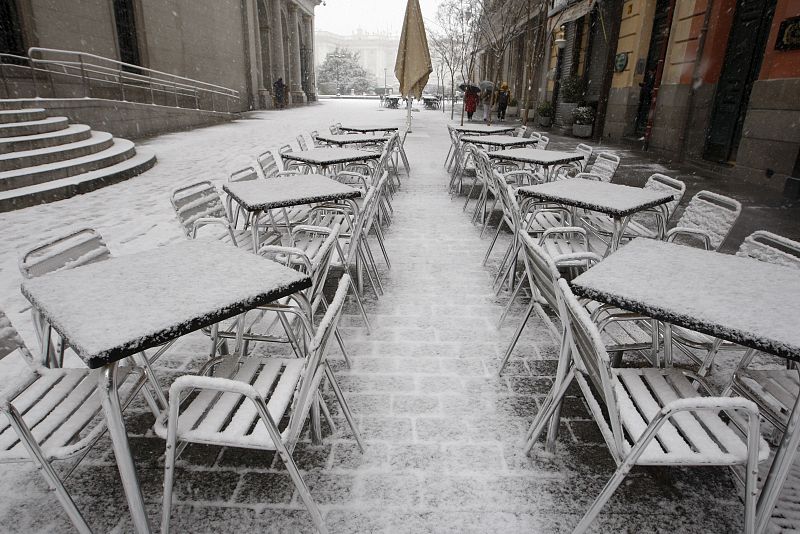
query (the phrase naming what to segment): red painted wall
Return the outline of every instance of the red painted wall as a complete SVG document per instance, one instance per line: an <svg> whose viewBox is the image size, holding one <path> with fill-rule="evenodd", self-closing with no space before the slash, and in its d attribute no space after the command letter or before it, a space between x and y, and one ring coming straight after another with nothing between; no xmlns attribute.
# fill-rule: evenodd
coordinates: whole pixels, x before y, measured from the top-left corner
<svg viewBox="0 0 800 534"><path fill-rule="evenodd" d="M768 39L759 79L764 80L790 78L800 78L800 50L776 50L775 46L781 22L787 18L800 16L800 0L778 0L773 21Z"/></svg>

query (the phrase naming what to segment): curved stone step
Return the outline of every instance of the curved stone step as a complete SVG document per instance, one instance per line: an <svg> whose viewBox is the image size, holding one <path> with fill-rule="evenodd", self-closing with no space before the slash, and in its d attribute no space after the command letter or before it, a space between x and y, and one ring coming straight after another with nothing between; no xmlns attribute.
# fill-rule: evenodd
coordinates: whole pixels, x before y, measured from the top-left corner
<svg viewBox="0 0 800 534"><path fill-rule="evenodd" d="M43 108L26 108L24 109L20 109L0 110L0 124L35 121L45 119L47 114Z"/></svg>
<svg viewBox="0 0 800 534"><path fill-rule="evenodd" d="M114 165L132 157L135 153L134 143L124 139L114 139L111 147L96 153L74 159L8 171L0 172L0 191L8 191L19 188L31 186L82 174Z"/></svg>
<svg viewBox="0 0 800 534"><path fill-rule="evenodd" d="M102 132L91 132L90 138L84 140L43 148L25 151L21 151L5 154L0 154L0 172L38 166L81 157L97 153L108 148L113 145L113 137L110 133Z"/></svg>
<svg viewBox="0 0 800 534"><path fill-rule="evenodd" d="M91 130L90 126L81 124L73 124L64 129L35 135L0 138L0 154L15 152L32 150L76 142L90 138L91 134Z"/></svg>
<svg viewBox="0 0 800 534"><path fill-rule="evenodd" d="M33 135L62 130L69 126L69 120L65 117L48 117L43 119L23 122L18 122L6 124L0 124L0 138Z"/></svg>
<svg viewBox="0 0 800 534"><path fill-rule="evenodd" d="M154 154L148 151L141 151L134 156L120 163L94 171L31 186L0 192L0 212L4 212L68 198L80 194L86 193L102 187L123 181L139 174L151 168L157 162Z"/></svg>

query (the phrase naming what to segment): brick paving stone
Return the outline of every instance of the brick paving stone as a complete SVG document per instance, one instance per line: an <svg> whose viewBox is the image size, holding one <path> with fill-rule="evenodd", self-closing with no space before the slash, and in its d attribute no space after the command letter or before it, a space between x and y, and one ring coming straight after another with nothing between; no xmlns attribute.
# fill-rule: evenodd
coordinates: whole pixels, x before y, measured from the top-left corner
<svg viewBox="0 0 800 534"><path fill-rule="evenodd" d="M576 389L565 401L556 453L545 453L540 442L529 457L521 452L528 428L552 382L559 348L539 318L530 319L503 377L496 376L499 362L526 306L529 293L512 305L504 326L496 326L509 294L496 295L491 283L509 236L503 233L486 267L481 265L488 241L462 210L463 198L450 199L443 163L448 143L444 113L420 112L405 142L413 170L393 199L394 221L385 233L392 270L378 261L386 292L379 300L370 294L364 299L374 331L368 335L352 301L348 302L340 328L354 365L348 369L336 347L330 349L333 367L355 416L367 450L361 454L329 389L324 392L338 429L320 445L311 444L306 430L294 453L298 464L331 532L569 532L614 470L614 462ZM270 129L265 121L253 120L154 139L150 144L170 149L153 171L134 180L62 203L33 208L36 227L76 220L70 210L88 199L98 205L99 227L115 251L146 240L152 245L181 238L168 204L168 190L188 178L224 180L227 168L259 153L258 148L286 140L286 128ZM191 445L180 458L172 520L175 532L310 532L313 526L284 468L273 452ZM592 531L647 532L729 532L740 528L743 510L727 471L719 468L700 475L692 470L637 470L604 509ZM130 521L106 438L67 484L96 531L130 531ZM15 513L0 517L2 531L68 531L66 518L33 467L0 466L0 496L14 503ZM127 414L151 523L158 524L163 468L163 443L147 430L152 419L140 401ZM337 102L278 113L255 114L254 118L292 117L294 130L319 129L346 110L352 119L402 121L400 114L374 111L359 103ZM156 366L166 384L179 373L195 371L207 357L208 340L199 333L184 337ZM23 246L35 223L17 212L7 217L13 238L7 248ZM105 203L121 221L132 221L131 209L148 210L154 226L140 235L105 214ZM202 139L214 138L220 154L199 155ZM253 346L257 354L287 354L288 347ZM135 207L115 198L145 194L148 187L153 191ZM6 256L0 266L5 276L17 268ZM24 302L14 297L10 309L25 311ZM641 166L635 179L646 178L647 166ZM575 142L554 138L555 143Z"/></svg>

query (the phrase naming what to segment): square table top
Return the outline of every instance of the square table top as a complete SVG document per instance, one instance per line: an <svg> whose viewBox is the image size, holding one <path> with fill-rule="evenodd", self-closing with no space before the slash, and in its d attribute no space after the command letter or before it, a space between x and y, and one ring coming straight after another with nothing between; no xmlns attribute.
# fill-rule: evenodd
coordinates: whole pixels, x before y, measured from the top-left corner
<svg viewBox="0 0 800 534"><path fill-rule="evenodd" d="M377 135L362 133L355 133L351 134L318 134L316 138L330 144L343 145L348 144L373 143L384 142L391 138L387 135Z"/></svg>
<svg viewBox="0 0 800 534"><path fill-rule="evenodd" d="M386 125L370 124L365 125L359 125L339 126L340 130L358 132L365 133L369 132L384 131L395 131L399 130L399 126Z"/></svg>
<svg viewBox="0 0 800 534"><path fill-rule="evenodd" d="M277 208L322 202L357 198L361 196L361 191L320 174L309 174L307 175L283 176L264 180L260 179L227 183L223 185L223 190L234 200L248 211L262 211Z"/></svg>
<svg viewBox="0 0 800 534"><path fill-rule="evenodd" d="M800 360L800 329L797 324L800 313L800 272L796 269L752 259L638 237L570 282L576 294L646 315L666 322L789 359Z"/></svg>
<svg viewBox="0 0 800 534"><path fill-rule="evenodd" d="M511 135L489 134L491 135L475 136L464 136L460 139L464 142L479 144L508 147L513 146L523 146L537 143L537 139L518 137Z"/></svg>
<svg viewBox="0 0 800 534"><path fill-rule="evenodd" d="M500 134L515 130L516 126L504 125L489 125L481 123L477 123L473 124L457 125L451 127L455 130L464 133L487 134Z"/></svg>
<svg viewBox="0 0 800 534"><path fill-rule="evenodd" d="M579 178L575 178L517 188L518 195L529 197L534 197L544 200L591 210L617 217L623 217L673 200L672 194L654 190Z"/></svg>
<svg viewBox="0 0 800 534"><path fill-rule="evenodd" d="M282 158L295 161L317 165L329 165L380 158L381 153L348 148L328 147L321 147L303 151L289 152L281 154Z"/></svg>
<svg viewBox="0 0 800 534"><path fill-rule="evenodd" d="M490 152L487 155L492 158L542 165L550 165L567 163L583 159L584 155L574 152L555 151L526 147L513 149Z"/></svg>
<svg viewBox="0 0 800 534"><path fill-rule="evenodd" d="M311 279L306 275L256 255L219 242L197 240L180 242L134 254L114 257L107 260L22 281L22 292L58 333L62 335L90 368L97 368L124 358L311 286Z"/></svg>

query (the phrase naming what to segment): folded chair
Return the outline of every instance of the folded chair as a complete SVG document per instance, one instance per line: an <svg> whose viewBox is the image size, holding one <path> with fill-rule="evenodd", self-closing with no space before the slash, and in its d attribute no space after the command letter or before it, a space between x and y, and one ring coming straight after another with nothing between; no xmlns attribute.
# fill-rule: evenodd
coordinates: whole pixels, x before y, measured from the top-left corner
<svg viewBox="0 0 800 534"><path fill-rule="evenodd" d="M635 465L666 466L745 466L745 509L744 532L755 532L756 484L759 462L767 459L770 449L760 435L759 409L752 401L739 397L712 397L709 389L699 376L685 370L653 368L614 368L600 338L600 334L587 312L572 293L567 282L562 279L559 283L559 310L564 329L559 366L564 369L563 380L557 381L536 417L527 436L526 453L530 452L552 417L557 414L561 402L572 382L576 380L617 466L617 470L573 531L579 533L586 532L607 501ZM728 423L730 419L740 420L744 437ZM557 427L558 421L554 420L550 428Z"/></svg>
<svg viewBox="0 0 800 534"><path fill-rule="evenodd" d="M349 422L354 420L328 363L326 353L330 339L339 321L350 282L346 274L340 282L335 296L316 331L311 335L307 354L302 358L273 358L242 355L240 362L228 375L209 376L218 365L206 365L205 376L184 375L176 379L170 387L170 409L158 418L154 427L156 434L166 440L164 490L161 534L169 533L176 455L179 444L192 443L275 451L284 464L318 532L327 532L322 516L292 456L312 406L318 401L321 382L326 376ZM214 364L221 364L224 360L220 359Z"/></svg>
<svg viewBox="0 0 800 534"><path fill-rule="evenodd" d="M77 466L105 432L106 427L97 386L101 369L93 370L85 368L47 368L34 358L4 313L0 310L0 360L13 353L18 353L30 369L19 382L7 386L0 397L0 411L4 417L0 417L0 463L23 463L32 462L37 466L76 529L83 534L92 532L68 492L64 484ZM117 372L122 409L128 406L145 382L145 377L137 367L119 366ZM61 476L54 467L54 461L77 458L76 462Z"/></svg>

